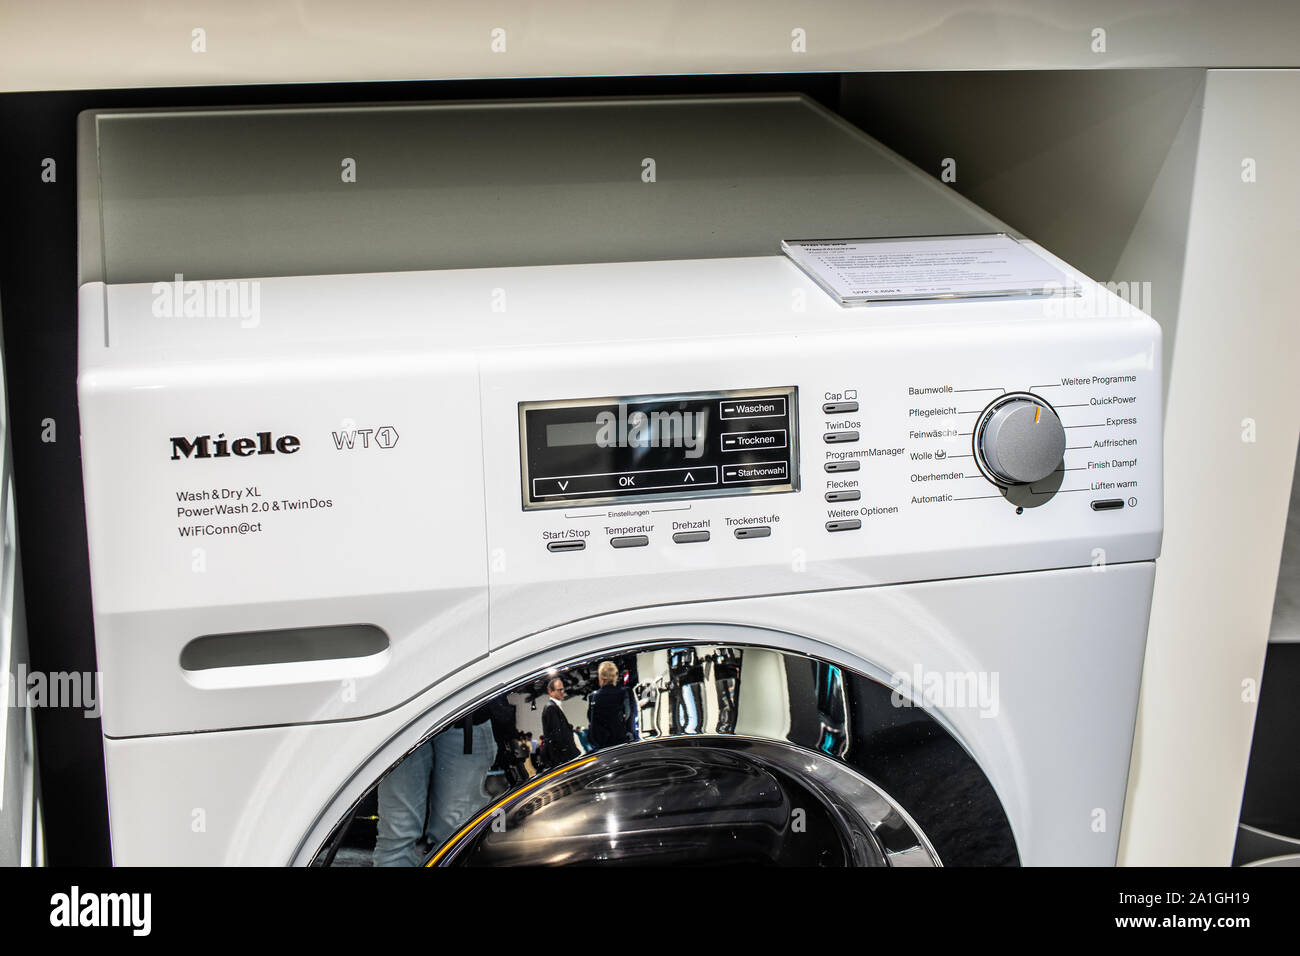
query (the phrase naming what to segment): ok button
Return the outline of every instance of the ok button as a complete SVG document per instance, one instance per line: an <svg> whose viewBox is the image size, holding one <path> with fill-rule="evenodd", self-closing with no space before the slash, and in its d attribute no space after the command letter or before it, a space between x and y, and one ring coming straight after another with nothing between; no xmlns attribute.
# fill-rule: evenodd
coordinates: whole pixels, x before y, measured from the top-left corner
<svg viewBox="0 0 1300 956"><path fill-rule="evenodd" d="M636 483L636 475L623 475L618 478L618 485L622 488L628 488L635 487Z"/></svg>

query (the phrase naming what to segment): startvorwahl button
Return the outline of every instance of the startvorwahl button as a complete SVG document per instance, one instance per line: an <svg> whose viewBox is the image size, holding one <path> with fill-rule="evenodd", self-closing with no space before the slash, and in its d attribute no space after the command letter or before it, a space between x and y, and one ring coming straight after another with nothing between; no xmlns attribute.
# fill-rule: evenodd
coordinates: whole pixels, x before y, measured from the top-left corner
<svg viewBox="0 0 1300 956"><path fill-rule="evenodd" d="M752 463L723 466L723 480L724 484L782 481L788 480L788 463L782 462Z"/></svg>

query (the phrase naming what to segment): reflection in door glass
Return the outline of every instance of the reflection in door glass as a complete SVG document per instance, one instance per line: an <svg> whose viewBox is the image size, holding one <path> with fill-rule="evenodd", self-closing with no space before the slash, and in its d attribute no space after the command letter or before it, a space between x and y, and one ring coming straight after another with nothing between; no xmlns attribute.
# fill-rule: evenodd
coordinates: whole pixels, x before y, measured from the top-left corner
<svg viewBox="0 0 1300 956"><path fill-rule="evenodd" d="M1004 813L988 781L968 754L923 709L893 704L892 688L831 663L763 647L682 643L615 652L536 675L490 697L424 739L362 795L316 854L315 865L386 866L632 864L886 866L938 865L944 861L925 829L934 827L954 862L1015 863L1017 856ZM954 804L971 817L953 821Z"/></svg>

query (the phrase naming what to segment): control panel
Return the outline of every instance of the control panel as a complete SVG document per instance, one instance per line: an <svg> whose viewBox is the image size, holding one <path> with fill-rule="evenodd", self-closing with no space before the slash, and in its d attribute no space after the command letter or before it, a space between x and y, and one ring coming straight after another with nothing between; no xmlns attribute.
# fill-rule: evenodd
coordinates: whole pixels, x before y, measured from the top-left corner
<svg viewBox="0 0 1300 956"><path fill-rule="evenodd" d="M877 414L874 424L864 415L860 389L824 390L816 430L821 439L813 451L825 476L815 487L826 505L824 530L833 533L862 530L864 518L897 515L904 510L1004 498L1020 515L1063 494L1092 493L1086 502L1093 512L1138 507L1138 461L1135 450L1137 416L1099 415L1098 410L1136 403L1137 375L1070 377L1037 386L1042 392L1056 391L1063 411L1039 393L957 383L908 385L906 415L890 430L887 415ZM800 490L798 388L776 388L608 399L519 403L524 510L677 501ZM647 547L652 537L640 525L628 533L615 525L607 537L612 549ZM771 537L769 524L743 523L733 529L740 541ZM589 536L548 539L549 552L583 551ZM710 541L710 530L671 530L673 544ZM911 494L888 496L888 485L911 488ZM864 484L872 489L864 505ZM1078 432L1071 446L1068 431Z"/></svg>
<svg viewBox="0 0 1300 956"><path fill-rule="evenodd" d="M482 366L489 546L502 563L492 578L494 642L536 626L513 611L547 589L563 595L566 615L627 602L629 588L649 603L941 579L1152 559L1159 551L1161 519L1159 331L1140 313L1072 322L1036 321L1041 303L963 304L946 310L889 311L909 321L874 327L866 310L853 326L812 332L755 334L720 346L688 337L656 345L654 363L640 361L641 343L603 342L549 354L516 352L485 355ZM490 440L510 427L515 445Z"/></svg>
<svg viewBox="0 0 1300 956"><path fill-rule="evenodd" d="M97 615L202 608L201 628L240 629L213 609L216 595L238 593L241 608L345 597L390 616L410 594L412 622L434 605L450 610L438 640L419 644L436 657L490 635L490 649L547 627L633 607L1152 560L1159 554L1162 521L1160 331L1152 320L1099 287L1067 317L1038 301L958 302L856 309L835 304L785 258L771 258L625 263L505 270L489 280L511 289L510 311L480 316L484 271L266 280L267 317L253 337L237 323L177 323L152 313L150 285L82 290L83 328L102 332L105 301L117 317L110 346L85 333L80 387ZM158 350L206 356L201 366L157 363ZM429 301L444 302L442 320L431 324L422 308ZM359 340L356 314L377 316ZM153 644L125 642L162 661ZM482 616L471 628L455 615Z"/></svg>

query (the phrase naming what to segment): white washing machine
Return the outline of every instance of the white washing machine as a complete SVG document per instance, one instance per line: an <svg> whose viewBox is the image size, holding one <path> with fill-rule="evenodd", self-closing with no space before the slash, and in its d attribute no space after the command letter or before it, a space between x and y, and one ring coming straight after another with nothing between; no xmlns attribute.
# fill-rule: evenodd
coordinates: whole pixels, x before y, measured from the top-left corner
<svg viewBox="0 0 1300 956"><path fill-rule="evenodd" d="M806 99L772 98L358 110L84 116L80 390L84 469L114 861L121 864L393 864L760 862L830 865L1113 864L1116 858L1161 517L1159 330L1153 321L1042 250L1086 295L844 308L777 251L780 238L1009 231ZM482 227L427 237L417 227L442 215L396 168L422 164L424 135L461 156L456 196L475 187ZM378 166L398 185L365 201L303 173L342 124L402 149L354 161L360 187ZM307 181L266 223L267 184L230 171L271 156L276 176ZM514 143L540 185L483 170L485 141ZM389 240L395 260L423 241L426 269L343 271ZM393 228L320 235L312 216L370 223L379 207ZM556 221L592 224L585 239L558 228L561 250L543 246ZM647 125L660 133L654 182L643 166ZM674 186L666 156L704 171ZM553 746L542 761L519 738L530 731ZM649 255L674 234L691 256ZM516 189L527 211L496 205L500 189ZM475 133L447 140L434 119Z"/></svg>

